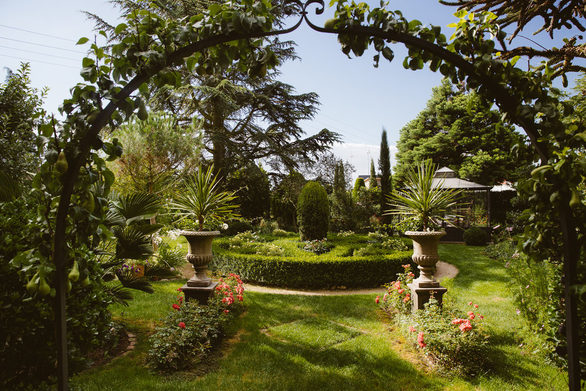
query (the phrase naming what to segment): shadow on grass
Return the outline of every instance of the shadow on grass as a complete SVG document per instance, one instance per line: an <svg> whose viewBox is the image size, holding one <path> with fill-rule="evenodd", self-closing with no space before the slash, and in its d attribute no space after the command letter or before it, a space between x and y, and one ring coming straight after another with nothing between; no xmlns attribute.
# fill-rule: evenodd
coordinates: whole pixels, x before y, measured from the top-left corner
<svg viewBox="0 0 586 391"><path fill-rule="evenodd" d="M400 358L378 338L367 335L360 335L325 348L317 349L310 344L296 342L294 343L259 334L250 337L247 345L235 352L233 359L237 360L241 357L256 357L251 364L254 369L250 372L241 374L243 379L251 379L249 384L242 383L243 389L260 389L281 390L418 390L438 390L442 388L439 384L419 372L412 366Z"/></svg>

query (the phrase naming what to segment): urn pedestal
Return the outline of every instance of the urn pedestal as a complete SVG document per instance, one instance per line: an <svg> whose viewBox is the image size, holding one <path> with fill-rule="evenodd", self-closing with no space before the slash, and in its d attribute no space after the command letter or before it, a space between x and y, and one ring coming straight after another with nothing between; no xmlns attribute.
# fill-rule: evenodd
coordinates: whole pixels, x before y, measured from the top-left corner
<svg viewBox="0 0 586 391"><path fill-rule="evenodd" d="M215 283L207 276L208 265L213 258L212 249L212 242L214 238L220 235L220 231L181 231L180 234L186 238L188 242L188 253L186 257L187 261L193 265L194 269L194 276L187 281L185 285L181 288L185 295L185 300L195 299L201 304L206 304L209 298L213 293L217 283Z"/></svg>
<svg viewBox="0 0 586 391"><path fill-rule="evenodd" d="M411 289L412 307L413 312L424 308L424 304L428 302L433 294L435 298L441 305L443 294L448 290L444 287L440 286L440 283L433 278L436 270L436 264L439 260L438 249L439 239L446 234L444 231L407 231L405 235L413 240L413 252L412 259L418 266L420 272L420 276L407 286Z"/></svg>

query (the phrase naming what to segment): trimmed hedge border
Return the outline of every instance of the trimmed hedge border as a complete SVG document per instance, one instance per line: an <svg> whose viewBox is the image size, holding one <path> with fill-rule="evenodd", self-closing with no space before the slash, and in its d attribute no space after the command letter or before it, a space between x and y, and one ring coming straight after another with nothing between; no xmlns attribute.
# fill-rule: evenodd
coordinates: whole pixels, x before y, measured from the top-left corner
<svg viewBox="0 0 586 391"><path fill-rule="evenodd" d="M211 269L218 274L236 273L246 282L264 285L291 288L314 289L325 289L343 286L349 288L368 288L380 286L396 279L396 275L403 271L402 265L408 263L414 266L411 257L411 251L403 251L381 256L349 257L340 257L323 254L317 257L311 256L306 259L298 257L277 257L252 254L237 254L216 249L213 261L209 264Z"/></svg>

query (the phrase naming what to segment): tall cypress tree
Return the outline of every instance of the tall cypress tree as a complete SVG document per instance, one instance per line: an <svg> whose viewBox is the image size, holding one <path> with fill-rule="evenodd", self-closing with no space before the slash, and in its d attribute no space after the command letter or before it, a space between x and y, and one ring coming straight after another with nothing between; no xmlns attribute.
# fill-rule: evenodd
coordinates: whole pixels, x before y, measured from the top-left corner
<svg viewBox="0 0 586 391"><path fill-rule="evenodd" d="M380 147L379 168L381 175L381 198L380 202L381 208L381 215L387 210L387 196L391 193L392 189L391 164L390 163L390 153L388 144L387 139L387 132L383 127L382 134L382 138ZM383 222L388 223L390 219L389 216L383 216Z"/></svg>
<svg viewBox="0 0 586 391"><path fill-rule="evenodd" d="M334 194L337 196L346 192L346 187L343 162L340 159L336 165L335 169L333 189Z"/></svg>
<svg viewBox="0 0 586 391"><path fill-rule="evenodd" d="M372 158L371 160L370 171L370 175L369 182L370 180L369 187L369 188L373 188L378 187L378 183L376 175L374 163Z"/></svg>

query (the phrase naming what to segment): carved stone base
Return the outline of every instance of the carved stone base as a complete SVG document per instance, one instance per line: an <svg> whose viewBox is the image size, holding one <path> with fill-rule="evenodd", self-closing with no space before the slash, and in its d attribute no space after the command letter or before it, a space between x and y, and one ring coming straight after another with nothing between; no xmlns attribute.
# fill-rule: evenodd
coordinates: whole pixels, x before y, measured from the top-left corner
<svg viewBox="0 0 586 391"><path fill-rule="evenodd" d="M412 313L418 310L424 308L424 304L428 302L433 293L434 297L438 302L441 307L442 303L442 298L444 293L447 292L447 288L439 286L439 283L437 287L422 287L414 283L412 283L407 285L409 286L411 292L412 308Z"/></svg>
<svg viewBox="0 0 586 391"><path fill-rule="evenodd" d="M207 304L209 298L214 292L215 288L218 284L217 282L213 282L209 285L204 287L193 287L186 284L183 286L181 288L185 296L185 300L188 301L193 299L197 301L202 305Z"/></svg>

